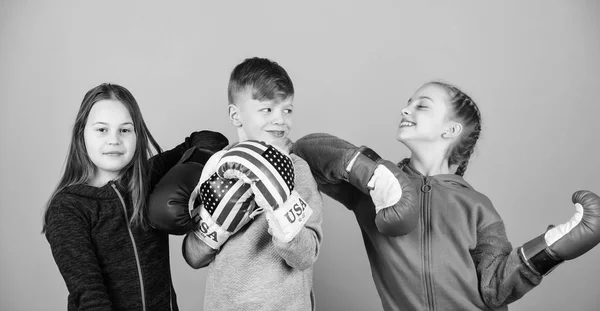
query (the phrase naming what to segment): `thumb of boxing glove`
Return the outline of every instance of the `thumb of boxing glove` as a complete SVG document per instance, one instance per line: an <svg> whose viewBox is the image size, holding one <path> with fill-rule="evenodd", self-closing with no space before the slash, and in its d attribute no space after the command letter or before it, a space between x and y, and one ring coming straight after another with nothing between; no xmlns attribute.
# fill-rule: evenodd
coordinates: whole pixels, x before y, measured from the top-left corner
<svg viewBox="0 0 600 311"><path fill-rule="evenodd" d="M359 189L369 189L368 192L375 206L376 213L375 222L379 232L388 236L401 236L409 233L416 227L418 220L418 213L419 211L417 203L418 198L416 190L411 181L398 166L390 162L379 157L379 155L372 150L366 147L361 147L351 161L348 167L349 175L349 182Z"/></svg>
<svg viewBox="0 0 600 311"><path fill-rule="evenodd" d="M376 214L384 208L389 207L397 203L402 198L402 187L392 172L383 165L378 165L374 171L373 175L367 185L371 189L369 193L375 206Z"/></svg>

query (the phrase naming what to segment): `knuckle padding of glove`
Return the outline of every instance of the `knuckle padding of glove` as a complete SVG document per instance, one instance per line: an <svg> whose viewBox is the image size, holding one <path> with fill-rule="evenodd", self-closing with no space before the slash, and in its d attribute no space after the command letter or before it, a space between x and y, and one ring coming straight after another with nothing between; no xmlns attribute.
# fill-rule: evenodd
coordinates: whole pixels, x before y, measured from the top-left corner
<svg viewBox="0 0 600 311"><path fill-rule="evenodd" d="M208 160L214 153L213 151L195 146L187 150L182 156L178 163L180 164L183 163L187 163L192 162L194 163L205 164Z"/></svg>
<svg viewBox="0 0 600 311"><path fill-rule="evenodd" d="M228 163L227 168L222 165L218 168L220 173L227 169L234 169L242 172L248 176L251 180L256 181L255 185L259 191L263 194L268 203L273 206L277 206L277 202L283 202L287 198L294 187L294 175L293 164L290 158L282 153L274 147L255 142L245 142L237 145L224 155L221 161ZM277 199L276 195L280 196Z"/></svg>
<svg viewBox="0 0 600 311"><path fill-rule="evenodd" d="M192 145L215 152L221 150L226 147L229 143L228 139L221 133L208 130L204 130L192 133L191 137L190 137Z"/></svg>
<svg viewBox="0 0 600 311"><path fill-rule="evenodd" d="M152 226L156 229L168 232L171 234L180 235L185 234L191 227L188 209L188 205L186 200L197 181L203 168L203 164L189 162L175 165L159 182L155 187L150 196L148 207L148 217Z"/></svg>

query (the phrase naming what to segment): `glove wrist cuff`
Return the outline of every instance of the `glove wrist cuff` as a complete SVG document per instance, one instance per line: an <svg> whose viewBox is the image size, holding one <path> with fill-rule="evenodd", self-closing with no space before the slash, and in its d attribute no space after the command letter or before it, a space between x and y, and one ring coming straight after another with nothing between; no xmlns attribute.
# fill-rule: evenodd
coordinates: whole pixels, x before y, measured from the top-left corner
<svg viewBox="0 0 600 311"><path fill-rule="evenodd" d="M368 183L374 173L379 161L381 161L381 157L373 150L365 146L361 146L353 156L346 170L348 173L348 182L365 194L369 194L369 190Z"/></svg>
<svg viewBox="0 0 600 311"><path fill-rule="evenodd" d="M302 199L296 191L293 190L288 200L275 210L271 209L266 209L266 217L269 225L273 232L273 236L277 238L280 241L286 243L292 240L300 231L311 215L313 211L306 201Z"/></svg>
<svg viewBox="0 0 600 311"><path fill-rule="evenodd" d="M194 219L197 225L194 230L194 233L198 239L202 240L206 244L213 249L217 250L224 244L226 240L230 237L231 233L225 230L218 224L213 220L211 215L205 210L203 206L200 206L200 212L196 215L197 219Z"/></svg>
<svg viewBox="0 0 600 311"><path fill-rule="evenodd" d="M544 234L543 234L525 243L518 251L519 255L523 261L528 267L531 270L536 274L544 276L548 274L558 265L564 261L552 255L545 241Z"/></svg>

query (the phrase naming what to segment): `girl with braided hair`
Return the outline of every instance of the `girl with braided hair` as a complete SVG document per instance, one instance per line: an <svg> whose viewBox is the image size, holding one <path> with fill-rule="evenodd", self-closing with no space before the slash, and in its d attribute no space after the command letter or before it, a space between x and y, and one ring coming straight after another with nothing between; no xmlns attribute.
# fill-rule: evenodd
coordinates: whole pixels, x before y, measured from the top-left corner
<svg viewBox="0 0 600 311"><path fill-rule="evenodd" d="M572 197L577 211L571 220L547 231L518 248L513 248L506 235L504 223L489 199L469 185L463 177L481 131L481 114L475 102L458 88L444 82L430 82L420 87L401 110L402 116L397 132L397 140L409 148L411 156L397 164L402 173L394 172L395 176L405 174L415 188L412 194L408 188L383 187L388 194L379 197L414 197L410 199L418 211L418 216L402 223L405 229L402 235L391 235L378 229L375 219L382 213L372 201L377 191L377 169L368 185L370 190L362 191L351 182L356 171L367 171L362 151L375 163L386 163L375 152L363 146L359 148L343 140L328 134L310 134L295 142L293 152L307 161L321 191L353 211L360 226L374 281L384 310L507 310L507 305L521 297L541 282L543 276L564 260L573 259L588 251L600 242L600 198L590 191L578 191Z"/></svg>

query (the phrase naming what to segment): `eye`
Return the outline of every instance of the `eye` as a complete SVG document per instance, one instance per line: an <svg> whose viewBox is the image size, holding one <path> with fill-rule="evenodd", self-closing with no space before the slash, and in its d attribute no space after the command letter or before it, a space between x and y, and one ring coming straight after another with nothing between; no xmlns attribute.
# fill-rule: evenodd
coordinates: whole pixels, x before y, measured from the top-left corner
<svg viewBox="0 0 600 311"><path fill-rule="evenodd" d="M101 128L96 128L96 131L103 133L107 132L108 130L108 129L104 127L99 127Z"/></svg>
<svg viewBox="0 0 600 311"><path fill-rule="evenodd" d="M133 130L129 128L122 128L121 131L121 133L129 133L133 132Z"/></svg>
<svg viewBox="0 0 600 311"><path fill-rule="evenodd" d="M285 108L284 113L288 114L292 114L293 112L293 110L291 109L286 109Z"/></svg>
<svg viewBox="0 0 600 311"><path fill-rule="evenodd" d="M271 108L264 108L260 110L261 112L270 113L271 112Z"/></svg>
<svg viewBox="0 0 600 311"><path fill-rule="evenodd" d="M428 108L428 106L420 104L416 106L418 107L417 108L421 109L425 108Z"/></svg>

